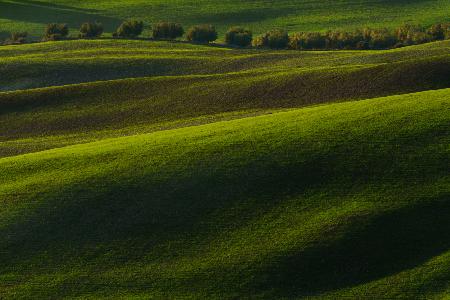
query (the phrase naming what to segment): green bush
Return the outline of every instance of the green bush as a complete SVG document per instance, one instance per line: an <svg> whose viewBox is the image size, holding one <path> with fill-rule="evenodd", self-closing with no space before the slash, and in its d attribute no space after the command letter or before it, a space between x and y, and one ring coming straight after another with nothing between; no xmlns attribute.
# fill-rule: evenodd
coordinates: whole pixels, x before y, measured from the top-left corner
<svg viewBox="0 0 450 300"><path fill-rule="evenodd" d="M206 25L197 25L190 28L187 33L187 40L192 42L199 43L209 43L215 41L218 37L217 31L216 30L214 26L205 24Z"/></svg>
<svg viewBox="0 0 450 300"><path fill-rule="evenodd" d="M325 33L315 32L303 32L295 33L289 37L289 48L298 50L313 49L357 49L361 50L372 49L385 49L401 47L409 45L425 43L436 40L450 39L450 23L435 24L426 30L422 27L417 25L406 24L392 31L387 29L377 29L365 28L361 30L356 30L352 32L340 31L329 31ZM258 47L267 47L280 49L285 47L287 33L280 30L272 30L258 37L253 40L253 46Z"/></svg>
<svg viewBox="0 0 450 300"><path fill-rule="evenodd" d="M433 36L425 32L421 31L417 32L415 32L411 34L411 40L412 44L421 44L430 42L434 40Z"/></svg>
<svg viewBox="0 0 450 300"><path fill-rule="evenodd" d="M329 31L324 34L325 36L325 48L328 49L338 49L339 47L339 32L335 31Z"/></svg>
<svg viewBox="0 0 450 300"><path fill-rule="evenodd" d="M246 47L250 45L251 45L253 38L252 32L249 30L245 28L241 27L231 27L226 33L225 38L225 42L229 45L233 45L242 47Z"/></svg>
<svg viewBox="0 0 450 300"><path fill-rule="evenodd" d="M355 48L358 50L369 50L370 48L369 42L361 40L356 43Z"/></svg>
<svg viewBox="0 0 450 300"><path fill-rule="evenodd" d="M252 40L252 46L257 48L261 48L265 47L266 41L266 39L264 35L262 35L257 37Z"/></svg>
<svg viewBox="0 0 450 300"><path fill-rule="evenodd" d="M103 33L103 26L101 23L95 22L87 22L83 24L82 24L80 28L80 32L79 37L82 38L93 38L100 37Z"/></svg>
<svg viewBox="0 0 450 300"><path fill-rule="evenodd" d="M353 32L338 31L338 32L327 33L327 41L326 43L329 49L366 49L370 47L369 42L372 39L370 38L371 30L369 29L362 30L357 30Z"/></svg>
<svg viewBox="0 0 450 300"><path fill-rule="evenodd" d="M427 39L426 34L424 28L420 27L419 25L405 24L402 26L398 27L395 31L396 39L397 37L397 42L402 44L405 45L410 45L414 44L421 43ZM432 39L431 34L428 39Z"/></svg>
<svg viewBox="0 0 450 300"><path fill-rule="evenodd" d="M118 37L135 38L142 34L144 28L144 24L142 21L132 20L127 20L129 21L124 21L117 29L113 34L114 37Z"/></svg>
<svg viewBox="0 0 450 300"><path fill-rule="evenodd" d="M436 24L432 26L427 30L427 33L432 36L434 40L443 40L445 37L445 31L443 25L444 24Z"/></svg>
<svg viewBox="0 0 450 300"><path fill-rule="evenodd" d="M436 24L430 27L427 31L427 32L433 39L434 40L441 40L450 39L450 23L442 23L440 24Z"/></svg>
<svg viewBox="0 0 450 300"><path fill-rule="evenodd" d="M170 22L159 22L153 26L153 34L152 34L154 39L175 39L184 35L184 30L181 24Z"/></svg>
<svg viewBox="0 0 450 300"><path fill-rule="evenodd" d="M45 30L43 41L52 41L61 40L67 37L69 33L69 29L67 24L66 24L50 23L52 24L48 24Z"/></svg>
<svg viewBox="0 0 450 300"><path fill-rule="evenodd" d="M393 33L386 29L381 29L377 30L372 30L370 34L370 39L369 44L371 49L386 49L394 47L398 42L398 40Z"/></svg>
<svg viewBox="0 0 450 300"><path fill-rule="evenodd" d="M10 39L5 42L7 44L21 44L26 43L28 34L27 32L14 32L12 33L11 34Z"/></svg>
<svg viewBox="0 0 450 300"><path fill-rule="evenodd" d="M289 36L287 32L283 30L276 29L268 32L257 38L254 43L254 46L259 47L268 47L274 49L286 49L289 43Z"/></svg>
<svg viewBox="0 0 450 300"><path fill-rule="evenodd" d="M306 49L324 49L327 44L325 35L317 32L302 32L300 33L296 33L289 37L289 48L299 50Z"/></svg>
<svg viewBox="0 0 450 300"><path fill-rule="evenodd" d="M444 34L444 39L450 39L450 23L445 23L443 24L442 25L442 26Z"/></svg>

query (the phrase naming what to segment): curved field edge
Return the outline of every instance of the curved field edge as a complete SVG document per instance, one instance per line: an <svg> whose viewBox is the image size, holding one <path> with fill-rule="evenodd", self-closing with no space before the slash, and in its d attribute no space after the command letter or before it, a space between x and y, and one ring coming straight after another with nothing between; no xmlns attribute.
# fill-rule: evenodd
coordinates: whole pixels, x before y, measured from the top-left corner
<svg viewBox="0 0 450 300"><path fill-rule="evenodd" d="M353 64L331 65L328 59L335 53L309 53L311 63L314 56L322 56L324 65L304 67L289 67L289 59L281 55L278 66L218 74L201 75L161 76L145 78L136 78L62 86L4 93L0 93L0 156L8 156L90 141L105 137L120 136L201 123L253 114L261 114L277 110L337 101L354 100L450 87L450 56L434 51L440 47L411 47L410 51L403 50L380 54L376 52L366 56L371 58L364 62L362 57L352 57Z"/></svg>
<svg viewBox="0 0 450 300"><path fill-rule="evenodd" d="M450 178L448 173L449 157L450 89L306 108L256 117L114 139L0 159L0 258L4 263L0 268L0 290L3 295L18 298L33 296L98 298L103 297L187 297L230 298L255 296L283 298L355 296L371 295L378 298L394 298L444 295L448 290L449 248Z"/></svg>
<svg viewBox="0 0 450 300"><path fill-rule="evenodd" d="M0 47L0 68L4 71L0 80L0 90L5 91L105 80L135 77L221 74L254 70L263 72L278 71L295 68L311 68L389 63L448 55L450 48L450 41L446 41L408 47L393 50L371 51L280 51L230 49L166 42L90 40L86 41L68 41L37 44Z"/></svg>

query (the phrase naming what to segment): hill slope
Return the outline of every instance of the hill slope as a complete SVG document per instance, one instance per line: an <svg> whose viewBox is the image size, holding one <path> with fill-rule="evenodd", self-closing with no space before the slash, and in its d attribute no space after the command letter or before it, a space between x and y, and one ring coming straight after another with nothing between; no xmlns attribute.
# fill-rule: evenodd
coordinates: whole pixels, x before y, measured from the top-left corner
<svg viewBox="0 0 450 300"><path fill-rule="evenodd" d="M332 0L311 1L299 0L286 0L268 1L258 0L246 1L230 0L226 1L210 0L113 0L91 1L65 0L5 0L0 3L0 32L25 30L37 37L42 35L43 29L48 22L64 22L77 29L82 22L98 20L104 24L108 32L112 32L123 19L134 18L139 18L151 23L163 20L179 21L187 26L195 24L214 23L222 33L231 25L243 25L248 26L257 34L276 27L280 27L294 31L313 30L327 30L339 28L357 28L366 26L385 27L393 27L406 22L416 22L425 25L430 25L438 22L449 21L450 4L445 0L410 1L398 0L353 1L349 0L336 1Z"/></svg>
<svg viewBox="0 0 450 300"><path fill-rule="evenodd" d="M0 156L7 156L96 140L100 138L128 135L271 112L278 110L330 102L361 99L450 87L450 41L441 42L387 51L330 51L316 52L235 50L180 44L133 41L73 41L4 47L0 49L0 66L4 73L0 81L4 90L38 87L42 88L0 93Z"/></svg>
<svg viewBox="0 0 450 300"><path fill-rule="evenodd" d="M57 298L72 297L93 298L188 297L221 299L254 296L269 298L328 297L362 297L369 294L376 298L411 297L441 297L450 293L450 218L450 177L448 171L450 160L450 89L292 110L269 115L114 139L0 159L0 287L0 294L13 298Z"/></svg>

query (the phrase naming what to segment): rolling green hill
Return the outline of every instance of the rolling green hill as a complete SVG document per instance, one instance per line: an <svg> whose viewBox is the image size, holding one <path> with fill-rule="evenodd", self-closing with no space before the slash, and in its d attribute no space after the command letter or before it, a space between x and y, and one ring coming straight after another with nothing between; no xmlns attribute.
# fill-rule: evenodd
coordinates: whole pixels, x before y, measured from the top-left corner
<svg viewBox="0 0 450 300"><path fill-rule="evenodd" d="M73 28L78 28L82 22L98 20L104 24L108 32L112 32L123 19L134 18L142 19L149 23L165 20L181 22L187 26L195 24L214 23L222 34L231 25L244 25L249 27L257 34L276 27L281 27L292 31L311 30L325 30L341 28L353 29L366 26L383 27L393 27L408 22L420 23L426 25L445 21L449 21L450 3L445 0L416 0L412 1L398 0L377 0L373 1L361 0L342 0L338 1L332 0L311 1L301 0L286 0L270 1L260 0L244 1L230 0L224 1L210 0L114 0L90 1L68 0L5 0L0 2L0 32L28 30L34 37L41 36L46 24L52 22L66 22Z"/></svg>
<svg viewBox="0 0 450 300"><path fill-rule="evenodd" d="M99 39L0 46L0 299L338 299L449 298L450 288L450 40L381 51L294 51L228 48L176 42ZM276 27L293 30L321 30L369 26L390 28L409 20L426 25L449 20L450 3L442 0L412 1L292 1L132 0L128 1L28 0L0 1L0 31L29 30L37 38L48 21L68 22L72 28L87 20L100 20L110 33L120 21L133 16L151 22L167 19L185 24L216 23L222 33L229 25L247 25L257 33Z"/></svg>
<svg viewBox="0 0 450 300"><path fill-rule="evenodd" d="M0 294L8 298L170 298L238 298L357 297L393 298L442 297L450 293L450 218L450 177L448 171L450 160L450 89L297 109L260 116L101 141L0 159Z"/></svg>
<svg viewBox="0 0 450 300"><path fill-rule="evenodd" d="M0 47L0 67L4 72L0 80L2 89L14 91L0 94L0 157L42 150L105 138L134 134L262 114L280 110L330 102L361 99L450 87L450 41L445 41L387 51L309 51L301 52L281 51L235 50L176 43L133 41L69 41L63 42Z"/></svg>
<svg viewBox="0 0 450 300"><path fill-rule="evenodd" d="M232 73L236 76L258 76L264 73L289 73L341 68L356 69L372 68L377 69L391 68L398 69L391 63L397 63L402 66L398 68L420 68L440 68L446 71L450 52L450 41L443 41L385 51L300 51L244 50L194 45L185 43L175 43L128 40L78 40L53 43L45 43L0 47L0 67L3 73L0 79L0 91L23 89L124 78L166 76L203 75L220 75ZM406 72L405 76L411 76L413 72Z"/></svg>

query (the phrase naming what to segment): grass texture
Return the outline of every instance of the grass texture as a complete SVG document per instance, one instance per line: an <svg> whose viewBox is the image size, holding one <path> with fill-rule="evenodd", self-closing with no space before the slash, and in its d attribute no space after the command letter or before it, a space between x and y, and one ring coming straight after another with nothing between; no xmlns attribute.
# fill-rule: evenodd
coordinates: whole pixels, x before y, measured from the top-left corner
<svg viewBox="0 0 450 300"><path fill-rule="evenodd" d="M177 43L141 41L92 40L55 42L0 47L0 299L341 299L446 298L450 293L450 94L450 40L386 51L302 51L241 50ZM98 14L84 1L53 1L51 5L28 1L7 1L0 3L65 10L80 4L88 14ZM115 12L113 1L103 1L94 9ZM160 3L159 10L168 9L177 1ZM262 1L247 1L242 6L267 5ZM224 1L217 7L233 6L234 1ZM426 2L411 1L407 9ZM335 1L335 8L349 1ZM302 5L317 5L309 2L298 2Z"/></svg>
<svg viewBox="0 0 450 300"><path fill-rule="evenodd" d="M5 47L0 49L0 65L4 75L0 79L3 89L12 91L0 94L0 157L41 150L105 138L127 135L269 113L280 110L324 103L370 98L450 87L450 42L446 41L386 51L309 51L301 52L279 51L235 50L175 43L158 43L139 41L69 41Z"/></svg>
<svg viewBox="0 0 450 300"><path fill-rule="evenodd" d="M6 297L79 298L223 298L248 297L276 298L321 297L363 297L369 294L375 298L409 297L441 297L450 291L449 214L450 179L448 171L449 157L450 89L440 90L290 110L267 115L112 139L0 159L0 261L0 293Z"/></svg>

